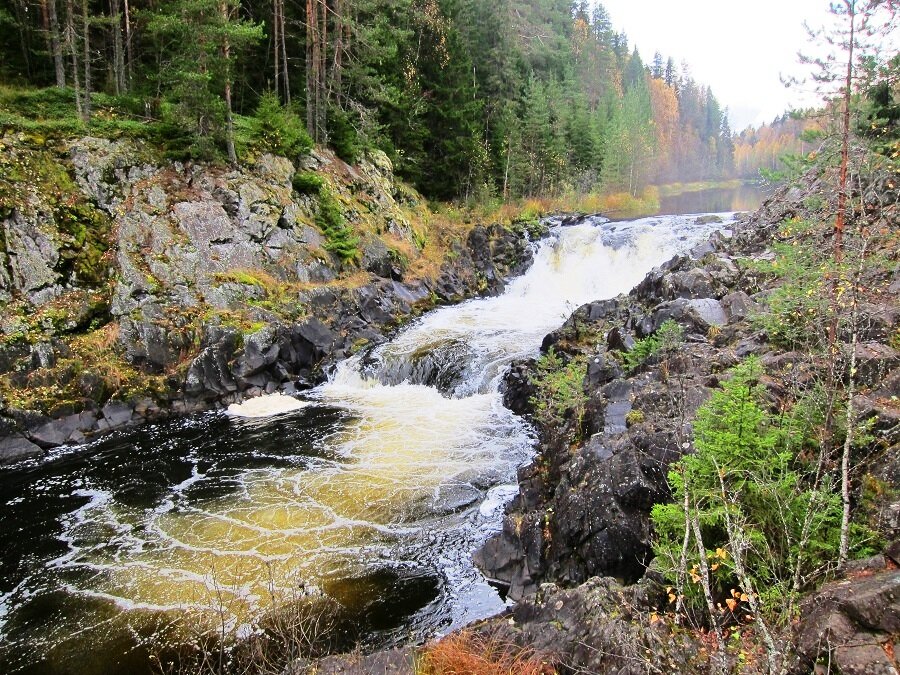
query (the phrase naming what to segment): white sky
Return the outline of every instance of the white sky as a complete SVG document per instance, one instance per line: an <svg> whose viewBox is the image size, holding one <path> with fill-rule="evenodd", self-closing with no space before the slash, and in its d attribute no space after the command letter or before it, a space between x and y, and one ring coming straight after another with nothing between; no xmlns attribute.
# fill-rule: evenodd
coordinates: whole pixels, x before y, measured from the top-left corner
<svg viewBox="0 0 900 675"><path fill-rule="evenodd" d="M807 107L819 104L818 96L801 87L787 89L780 83L779 74L803 76L808 72L798 63L797 51L810 51L803 20L816 27L828 22L828 0L755 0L751 2L726 0L600 0L608 12L615 30L625 31L629 39L629 49L637 47L645 64L650 65L655 51L659 51L665 58L671 56L680 70L682 60L687 61L696 82L710 86L720 105L729 108L732 129L739 131L751 124L757 126L772 119L792 107Z"/></svg>

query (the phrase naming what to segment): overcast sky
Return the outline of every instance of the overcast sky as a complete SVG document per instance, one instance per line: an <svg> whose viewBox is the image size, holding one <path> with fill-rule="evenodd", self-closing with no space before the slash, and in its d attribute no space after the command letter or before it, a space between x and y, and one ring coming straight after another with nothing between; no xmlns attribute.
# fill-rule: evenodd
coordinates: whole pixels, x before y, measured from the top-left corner
<svg viewBox="0 0 900 675"><path fill-rule="evenodd" d="M807 34L803 27L804 19L813 27L820 26L828 20L828 0L755 0L751 3L726 0L602 0L616 30L626 32L631 50L637 46L643 60L649 65L656 50L665 58L671 56L679 67L683 59L690 65L694 79L700 83L709 85L720 104L729 108L732 126L737 132L751 124L757 126L772 119L791 107L808 107L820 101L814 94L802 88L787 89L780 83L779 74L800 76L807 72L798 64L797 51L808 50Z"/></svg>

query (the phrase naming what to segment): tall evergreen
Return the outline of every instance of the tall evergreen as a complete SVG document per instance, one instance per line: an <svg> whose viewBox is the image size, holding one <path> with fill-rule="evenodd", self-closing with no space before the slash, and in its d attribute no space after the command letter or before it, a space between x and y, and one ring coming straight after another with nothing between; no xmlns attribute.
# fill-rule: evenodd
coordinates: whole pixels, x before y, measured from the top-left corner
<svg viewBox="0 0 900 675"><path fill-rule="evenodd" d="M93 99L104 94L120 94L171 152L198 158L239 160L244 147L257 147L247 134L278 119L303 120L316 143L332 146L341 158L353 162L366 147L385 151L398 172L430 197L537 196L573 190L620 189L635 192L649 180L708 178L730 171L730 141L717 100L684 70L680 78L673 62L657 52L649 69L624 33L615 29L603 4L580 0L344 0L100 0L16 0L0 10L0 26L16 38L0 43L0 80L7 83L73 87L61 91L90 125Z"/></svg>

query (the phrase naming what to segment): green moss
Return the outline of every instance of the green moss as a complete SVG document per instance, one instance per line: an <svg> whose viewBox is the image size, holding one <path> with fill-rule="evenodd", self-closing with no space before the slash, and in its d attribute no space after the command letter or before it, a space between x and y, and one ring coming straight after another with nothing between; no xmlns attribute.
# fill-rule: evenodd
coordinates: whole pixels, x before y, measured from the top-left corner
<svg viewBox="0 0 900 675"><path fill-rule="evenodd" d="M258 274L251 270L237 269L233 269L215 275L215 279L220 282L230 282L250 286L254 286L265 289L270 285L271 281L270 279L261 278L262 275Z"/></svg>
<svg viewBox="0 0 900 675"><path fill-rule="evenodd" d="M625 418L626 426L630 428L631 427L643 423L645 419L644 413L639 410L632 410L627 414Z"/></svg>

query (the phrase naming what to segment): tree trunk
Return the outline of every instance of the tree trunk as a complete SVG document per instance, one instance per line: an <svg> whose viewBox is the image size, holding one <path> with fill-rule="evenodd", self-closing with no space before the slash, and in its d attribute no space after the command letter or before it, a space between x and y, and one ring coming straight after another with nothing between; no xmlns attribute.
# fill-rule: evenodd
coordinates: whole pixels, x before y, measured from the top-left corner
<svg viewBox="0 0 900 675"><path fill-rule="evenodd" d="M83 118L86 123L90 122L92 112L91 105L91 92L92 88L91 73L90 23L90 16L87 0L82 0L83 47L84 71L84 77Z"/></svg>
<svg viewBox="0 0 900 675"><path fill-rule="evenodd" d="M306 0L306 107L307 129L312 140L317 143L317 123L318 117L316 107L317 96L316 91L318 79L316 71L319 62L317 37L318 23L318 0Z"/></svg>
<svg viewBox="0 0 900 675"><path fill-rule="evenodd" d="M237 159L234 141L233 114L232 113L232 88L230 68L230 44L226 35L223 42L222 51L225 63L225 82L224 93L225 97L226 135L226 148L229 161L233 164L237 164ZM228 5L226 1L220 4L223 21L226 25L229 19Z"/></svg>
<svg viewBox="0 0 900 675"><path fill-rule="evenodd" d="M330 81L330 92L334 92L328 98L332 98L339 108L342 104L342 71L345 30L343 12L343 0L333 0L333 9L335 20L335 39L332 70Z"/></svg>
<svg viewBox="0 0 900 675"><path fill-rule="evenodd" d="M124 0L125 39L125 48L127 59L127 85L126 90L130 90L133 79L133 66L132 43L130 12L129 0Z"/></svg>
<svg viewBox="0 0 900 675"><path fill-rule="evenodd" d="M318 137L317 142L324 144L327 140L327 109L328 101L327 92L328 30L328 9L327 0L318 0L320 7L319 13L320 27L318 32L319 40L319 56L320 62L317 67L318 78L317 93L318 98L317 107L318 119L317 123Z"/></svg>
<svg viewBox="0 0 900 675"><path fill-rule="evenodd" d="M845 224L845 212L847 204L847 191L849 156L850 117L850 106L852 89L854 47L856 23L856 0L848 0L847 5L850 23L849 46L843 96L843 102L841 136L842 143L837 212L834 229L834 258L836 263L840 263L842 258L843 233Z"/></svg>
<svg viewBox="0 0 900 675"><path fill-rule="evenodd" d="M849 371L848 375L849 379L846 396L846 433L843 447L841 468L842 504L843 509L840 535L839 556L839 566L843 568L849 558L849 534L851 503L850 486L851 488L850 473L851 453L855 430L856 418L854 407L856 363L857 359L856 351L859 337L859 318L858 314L859 291L868 241L864 241L858 267L853 283L853 299L851 313L851 333Z"/></svg>
<svg viewBox="0 0 900 675"><path fill-rule="evenodd" d="M32 76L31 69L31 61L29 41L28 7L23 0L15 0L14 5L18 35L27 77L30 80Z"/></svg>
<svg viewBox="0 0 900 675"><path fill-rule="evenodd" d="M73 84L75 94L76 110L79 117L84 118L84 112L82 102L79 78L79 68L77 52L76 37L74 26L74 5L73 0L66 0L66 14L65 43L69 52L71 60Z"/></svg>
<svg viewBox="0 0 900 675"><path fill-rule="evenodd" d="M280 49L279 28L280 24L279 9L280 0L273 0L273 37L274 59L274 75L275 91L276 95L280 96Z"/></svg>
<svg viewBox="0 0 900 675"><path fill-rule="evenodd" d="M280 20L280 29L279 33L280 37L281 61L282 69L285 105L290 105L291 101L290 81L289 77L288 60L286 48L286 33L284 13L284 0L279 0Z"/></svg>
<svg viewBox="0 0 900 675"><path fill-rule="evenodd" d="M708 611L716 639L715 652L711 658L711 672L725 673L727 669L726 659L724 651L724 639L711 588L707 558L707 552L704 545L698 516L695 508L691 519L691 523L697 547L701 582Z"/></svg>
<svg viewBox="0 0 900 675"><path fill-rule="evenodd" d="M111 28L113 40L114 64L113 62L115 91L118 94L124 93L127 89L125 73L125 61L121 21L120 4L121 0L110 0L110 8L112 24Z"/></svg>
<svg viewBox="0 0 900 675"><path fill-rule="evenodd" d="M744 555L749 546L744 534L746 524L740 520L736 523L732 516L729 506L736 503L735 496L727 494L724 479L724 473L718 463L714 463L719 480L726 531L732 550L732 557L735 572L741 584L743 592L748 596L748 601L754 616L754 621L763 639L767 654L768 672L773 675L779 671L778 666L783 656L777 647L763 615L756 590L744 564Z"/></svg>
<svg viewBox="0 0 900 675"><path fill-rule="evenodd" d="M56 87L66 87L65 67L61 43L59 24L56 4L56 0L47 0L46 4L48 12L50 32L51 50L54 63Z"/></svg>

